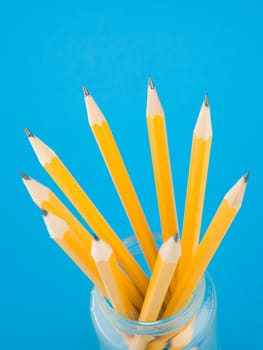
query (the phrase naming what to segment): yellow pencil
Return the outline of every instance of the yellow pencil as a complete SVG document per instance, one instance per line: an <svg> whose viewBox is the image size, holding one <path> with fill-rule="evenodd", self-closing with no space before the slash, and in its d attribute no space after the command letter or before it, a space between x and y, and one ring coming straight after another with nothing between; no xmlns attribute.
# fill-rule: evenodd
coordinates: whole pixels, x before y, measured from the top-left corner
<svg viewBox="0 0 263 350"><path fill-rule="evenodd" d="M200 244L188 268L183 275L181 280L163 315L163 318L169 317L184 307L189 300L193 292L203 275L207 267L214 255L236 215L241 207L248 179L248 172L226 193Z"/></svg>
<svg viewBox="0 0 263 350"><path fill-rule="evenodd" d="M181 247L178 232L163 243L158 253L157 257L149 284L138 320L143 322L145 321L150 322L154 321L158 318L161 308L163 302L172 277L176 268L179 259L181 255Z"/></svg>
<svg viewBox="0 0 263 350"><path fill-rule="evenodd" d="M107 293L99 275L95 264L87 249L73 232L65 221L59 217L45 210L42 210L43 218L48 231L50 236L60 247L75 263L94 284L107 298Z"/></svg>
<svg viewBox="0 0 263 350"><path fill-rule="evenodd" d="M75 217L64 205L55 195L49 188L43 185L32 178L24 174L21 174L24 183L34 203L41 209L49 212L63 219L70 228L71 232L73 232L85 247L87 251L86 254L90 255L93 237ZM137 309L140 310L142 305L143 300L142 296L137 289L130 279L126 274L125 271L121 270L121 278L126 289L128 296ZM97 273L97 277L100 278L98 274L96 267L94 273ZM90 258L93 264L93 260L90 256Z"/></svg>
<svg viewBox="0 0 263 350"><path fill-rule="evenodd" d="M156 192L157 196L163 239L165 241L179 231L175 200L174 196L173 183L170 162L169 153L164 112L162 107L155 87L151 78L149 78L146 115L151 154L154 174Z"/></svg>
<svg viewBox="0 0 263 350"><path fill-rule="evenodd" d="M181 273L183 273L189 264L198 246L199 242L200 231L203 207L210 154L212 135L209 101L208 100L207 94L202 105L193 133L192 146L189 169L187 190L182 233L182 256L177 271L178 275L176 276L179 284Z"/></svg>
<svg viewBox="0 0 263 350"><path fill-rule="evenodd" d="M131 303L127 295L126 291L120 278L120 268L117 263L112 249L108 243L96 237L93 240L91 253L100 275L109 298L108 298L112 305L115 310L118 314L131 319L136 319L138 315L137 311Z"/></svg>
<svg viewBox="0 0 263 350"><path fill-rule="evenodd" d="M90 126L110 174L112 178L113 182L121 200L134 231L150 269L153 268L157 253L157 248L152 234L140 203L124 163L107 121L99 108L85 87L84 89L83 87L86 107Z"/></svg>
<svg viewBox="0 0 263 350"><path fill-rule="evenodd" d="M41 209L45 210L65 220L68 225L72 231L74 231L79 240L83 243L88 250L91 250L92 239L92 235L88 231L76 218L58 198L49 188L45 186L22 172L21 177L23 182L34 203Z"/></svg>
<svg viewBox="0 0 263 350"><path fill-rule="evenodd" d="M159 251L149 284L142 307L138 320L138 321L143 322L152 322L157 320L167 291L171 281L179 259L181 255L181 247L178 233L171 237L166 241L162 245ZM129 349L139 350L144 349L150 338L146 337L139 336L135 336L129 345Z"/></svg>
<svg viewBox="0 0 263 350"><path fill-rule="evenodd" d="M72 203L91 228L98 236L111 244L117 257L119 262L131 278L140 292L144 295L146 291L148 283L148 279L146 275L121 241L96 207L79 185L58 157L55 152L37 137L32 134L28 129L24 129L40 163Z"/></svg>

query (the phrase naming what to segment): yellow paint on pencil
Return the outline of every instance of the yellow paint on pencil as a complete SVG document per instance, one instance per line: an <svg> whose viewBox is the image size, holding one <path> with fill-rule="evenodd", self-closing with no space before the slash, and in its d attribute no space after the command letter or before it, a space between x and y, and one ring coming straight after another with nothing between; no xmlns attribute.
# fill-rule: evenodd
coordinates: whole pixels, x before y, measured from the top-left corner
<svg viewBox="0 0 263 350"><path fill-rule="evenodd" d="M205 193L206 183L210 153L212 136L212 132L210 116L210 110L207 95L201 108L196 124L193 135L192 146L189 169L187 190L182 233L182 255L176 277L177 281L180 282L180 277L187 268L198 246L199 242L200 231L203 207Z"/></svg>
<svg viewBox="0 0 263 350"><path fill-rule="evenodd" d="M146 113L147 115L147 119L148 135L149 139L154 175L159 211L163 240L165 241L179 231L175 200L174 195L172 174L171 170L168 144L165 120L163 109L161 105L155 88L151 79L150 78L148 86L147 109Z"/></svg>

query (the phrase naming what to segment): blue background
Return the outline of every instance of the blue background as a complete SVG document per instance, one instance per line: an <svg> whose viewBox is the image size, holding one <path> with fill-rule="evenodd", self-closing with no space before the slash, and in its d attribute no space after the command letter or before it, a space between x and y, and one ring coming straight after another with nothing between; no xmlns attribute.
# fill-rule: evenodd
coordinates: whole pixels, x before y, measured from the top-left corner
<svg viewBox="0 0 263 350"><path fill-rule="evenodd" d="M217 287L219 307L218 318L222 349L263 349L262 325L262 286L262 207L262 83L263 79L262 6L260 1L190 1L138 2L126 3L122 2L60 1L33 2L16 0L1 5L0 23L1 41L1 174L1 234L0 349L79 349L98 348L89 315L89 295L92 285L48 237L38 209L31 201L19 177L19 172L23 171L50 187L64 200L63 196L40 166L23 132L25 126L51 146L60 156L116 231L123 238L132 232L87 123L81 86L85 83L107 117L116 138L153 231L160 231L145 119L146 94L148 74L153 77L166 114L171 159L179 218L182 223L192 132L205 92L209 92L214 133L202 231L206 228L224 194L247 169L252 173L242 209L209 268Z"/></svg>

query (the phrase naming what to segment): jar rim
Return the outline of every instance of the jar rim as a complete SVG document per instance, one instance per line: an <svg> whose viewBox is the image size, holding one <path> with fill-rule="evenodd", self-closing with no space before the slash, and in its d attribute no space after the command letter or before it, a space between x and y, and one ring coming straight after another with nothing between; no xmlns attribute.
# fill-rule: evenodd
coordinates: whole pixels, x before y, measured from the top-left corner
<svg viewBox="0 0 263 350"><path fill-rule="evenodd" d="M192 297L188 303L183 309L171 316L167 318L158 320L153 322L143 322L135 320L129 319L121 315L117 314L110 304L100 292L98 289L94 288L92 292L94 296L97 301L101 311L104 317L115 327L120 330L124 331L129 334L148 335L156 335L156 332L161 335L169 332L173 330L179 329L190 321L198 312L201 306L204 299L205 291L205 277L203 277L193 294Z"/></svg>

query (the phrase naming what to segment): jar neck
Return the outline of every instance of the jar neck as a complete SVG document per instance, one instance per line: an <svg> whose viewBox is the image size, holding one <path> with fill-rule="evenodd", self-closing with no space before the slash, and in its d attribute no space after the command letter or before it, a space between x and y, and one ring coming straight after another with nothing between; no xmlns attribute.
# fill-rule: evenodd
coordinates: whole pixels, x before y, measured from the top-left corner
<svg viewBox="0 0 263 350"><path fill-rule="evenodd" d="M204 299L205 293L206 283L206 279L203 277L201 281L195 290L189 303L179 312L172 316L166 319L162 319L154 322L140 322L133 320L128 319L116 313L111 306L105 299L101 293L95 288L92 293L96 303L105 319L112 324L112 326L118 330L123 332L126 334L135 334L148 336L149 335L158 336L166 334L170 332L179 330L190 322L194 317L198 315L200 309Z"/></svg>

